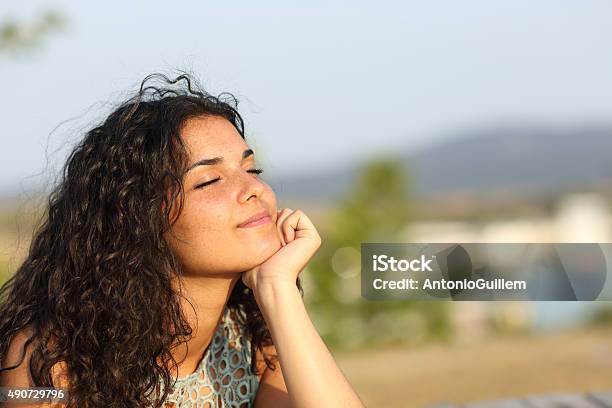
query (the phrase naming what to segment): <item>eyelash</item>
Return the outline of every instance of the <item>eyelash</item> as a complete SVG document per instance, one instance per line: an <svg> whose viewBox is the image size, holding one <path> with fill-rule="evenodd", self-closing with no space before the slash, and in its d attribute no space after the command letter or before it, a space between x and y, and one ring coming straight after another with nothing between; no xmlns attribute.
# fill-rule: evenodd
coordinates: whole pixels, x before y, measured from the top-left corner
<svg viewBox="0 0 612 408"><path fill-rule="evenodd" d="M217 178L200 184L195 186L195 189L200 189L206 186L214 183L220 179L221 178ZM251 170L247 170L247 172L252 173L259 175L259 174L263 173L263 169L249 169Z"/></svg>

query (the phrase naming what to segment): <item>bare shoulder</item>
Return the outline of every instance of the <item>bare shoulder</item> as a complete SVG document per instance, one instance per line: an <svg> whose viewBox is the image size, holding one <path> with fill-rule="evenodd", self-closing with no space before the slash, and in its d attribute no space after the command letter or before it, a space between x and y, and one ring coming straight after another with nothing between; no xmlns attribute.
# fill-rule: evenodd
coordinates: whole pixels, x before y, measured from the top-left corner
<svg viewBox="0 0 612 408"><path fill-rule="evenodd" d="M31 378L28 367L33 347L31 343L24 352L24 348L28 340L33 334L33 330L28 327L16 333L10 341L6 356L2 359L2 368L11 367L20 364L15 368L0 372L0 385L3 386L27 387L32 386Z"/></svg>
<svg viewBox="0 0 612 408"><path fill-rule="evenodd" d="M18 366L12 369L0 371L0 386L6 387L25 388L34 386L29 368L29 364L34 346L34 341L27 344L29 339L33 336L33 331L31 327L26 327L15 334L11 340L6 355L2 360L1 364L2 368ZM58 363L52 367L52 378L56 388L68 388L67 373L65 365ZM61 407L64 405L58 404L45 404L5 403L4 407L26 408Z"/></svg>
<svg viewBox="0 0 612 408"><path fill-rule="evenodd" d="M265 372L268 368L264 358L264 352L267 356L272 357L272 361L274 364L275 370L280 370L280 365L277 357L278 357L275 346L273 345L263 346L263 352L257 348L256 355L256 365L258 376L260 380Z"/></svg>
<svg viewBox="0 0 612 408"><path fill-rule="evenodd" d="M258 350L257 357L257 362L256 362L260 380L257 394L254 403L255 408L273 406L280 408L287 408L292 406L288 393L287 388L281 366L278 358L273 359L274 369L267 367L262 353ZM266 354L278 357L274 344L263 348Z"/></svg>

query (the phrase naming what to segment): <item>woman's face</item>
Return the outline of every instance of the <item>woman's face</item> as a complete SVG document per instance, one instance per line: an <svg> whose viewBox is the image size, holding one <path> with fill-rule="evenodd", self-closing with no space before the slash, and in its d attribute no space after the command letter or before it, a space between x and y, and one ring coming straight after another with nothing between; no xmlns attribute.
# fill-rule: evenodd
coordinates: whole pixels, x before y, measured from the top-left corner
<svg viewBox="0 0 612 408"><path fill-rule="evenodd" d="M180 259L187 274L195 275L243 272L263 262L282 247L276 224L276 197L270 186L261 180L257 174L249 171L258 168L253 154L248 154L249 147L231 123L224 118L216 116L188 119L180 133L189 151L188 169L184 176L185 198L183 209L172 230L177 239L171 234L166 234L166 238L174 252ZM249 227L239 227L240 223L264 210L270 217L267 223ZM216 164L196 164L202 160L218 158ZM174 204L173 211L177 211L178 203ZM213 183L201 186L208 181ZM170 214L172 220L176 214Z"/></svg>

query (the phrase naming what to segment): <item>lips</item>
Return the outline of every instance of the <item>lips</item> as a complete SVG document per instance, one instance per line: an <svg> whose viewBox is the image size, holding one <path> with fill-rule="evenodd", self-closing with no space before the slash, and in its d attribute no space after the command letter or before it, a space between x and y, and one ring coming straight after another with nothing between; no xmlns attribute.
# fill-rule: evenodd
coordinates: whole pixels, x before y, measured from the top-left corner
<svg viewBox="0 0 612 408"><path fill-rule="evenodd" d="M248 227L251 223L255 224L256 221L258 221L262 220L266 218L270 218L270 215L266 210L259 212L245 220L242 223L238 224L238 227Z"/></svg>

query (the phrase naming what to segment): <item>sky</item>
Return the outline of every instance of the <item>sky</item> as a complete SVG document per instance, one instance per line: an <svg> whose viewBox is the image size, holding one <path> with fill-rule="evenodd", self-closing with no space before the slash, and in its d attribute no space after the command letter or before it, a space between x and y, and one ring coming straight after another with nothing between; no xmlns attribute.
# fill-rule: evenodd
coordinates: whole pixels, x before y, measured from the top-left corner
<svg viewBox="0 0 612 408"><path fill-rule="evenodd" d="M69 23L63 32L49 35L38 50L26 55L0 54L1 92L0 115L3 131L0 140L0 191L18 190L42 180L62 165L68 151L94 121L99 120L149 73L183 69L194 73L210 93L231 92L240 100L239 109L246 121L247 139L268 174L297 174L328 169L369 158L372 154L416 149L454 136L458 131L500 122L611 123L612 96L612 2L604 0L475 1L334 2L310 1L295 5L284 2L38 1L0 3L0 22L10 18L27 24L49 7L62 13Z"/></svg>

